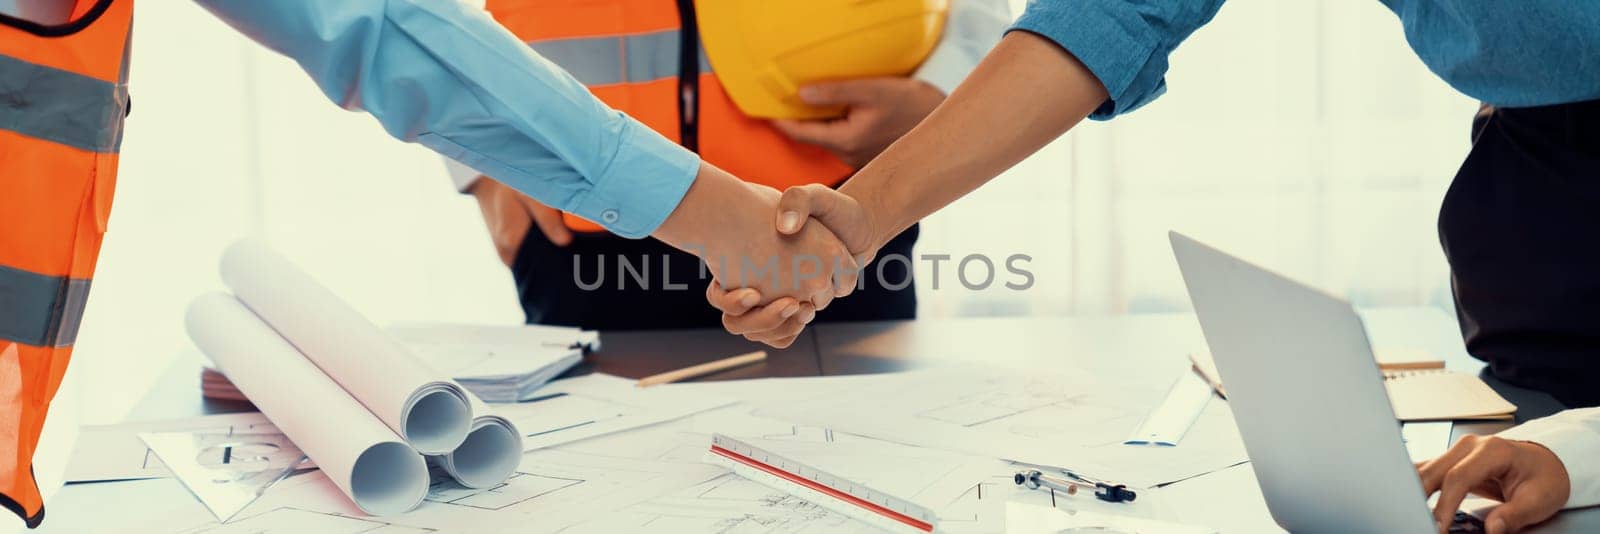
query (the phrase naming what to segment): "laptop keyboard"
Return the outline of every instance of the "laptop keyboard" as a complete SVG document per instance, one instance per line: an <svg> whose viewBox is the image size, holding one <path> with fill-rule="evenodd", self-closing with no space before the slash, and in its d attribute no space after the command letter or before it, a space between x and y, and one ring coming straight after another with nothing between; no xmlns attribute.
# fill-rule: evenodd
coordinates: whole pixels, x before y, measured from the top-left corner
<svg viewBox="0 0 1600 534"><path fill-rule="evenodd" d="M1483 521L1468 513L1458 511L1455 515L1451 526L1449 527L1448 532L1452 534L1464 534L1481 533L1485 532Z"/></svg>

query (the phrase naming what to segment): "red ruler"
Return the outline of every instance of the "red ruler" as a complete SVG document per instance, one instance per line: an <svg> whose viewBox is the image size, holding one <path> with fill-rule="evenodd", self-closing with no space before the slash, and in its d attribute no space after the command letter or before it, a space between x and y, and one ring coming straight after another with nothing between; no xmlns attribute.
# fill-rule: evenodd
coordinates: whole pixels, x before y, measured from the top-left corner
<svg viewBox="0 0 1600 534"><path fill-rule="evenodd" d="M937 523L937 515L927 508L837 476L720 434L714 434L710 449L712 460L746 478L797 496L829 509L889 530L908 532L935 532Z"/></svg>

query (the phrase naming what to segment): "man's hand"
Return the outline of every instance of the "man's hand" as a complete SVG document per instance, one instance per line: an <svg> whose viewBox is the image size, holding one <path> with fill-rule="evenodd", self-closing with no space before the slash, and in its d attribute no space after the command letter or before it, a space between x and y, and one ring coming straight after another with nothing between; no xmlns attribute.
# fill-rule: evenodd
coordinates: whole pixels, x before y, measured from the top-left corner
<svg viewBox="0 0 1600 534"><path fill-rule="evenodd" d="M886 230L856 198L818 183L788 188L783 192L779 201L775 226L780 233L790 235L800 232L809 220L813 219L834 233L857 259L859 264L865 265L893 235L883 235Z"/></svg>
<svg viewBox="0 0 1600 534"><path fill-rule="evenodd" d="M945 96L939 89L923 81L911 78L867 78L809 85L800 89L799 96L808 104L819 106L845 106L845 116L835 119L806 121L774 120L774 126L789 137L797 141L822 147L853 167L859 169L920 122L944 100Z"/></svg>
<svg viewBox="0 0 1600 534"><path fill-rule="evenodd" d="M729 291L714 280L707 288L707 300L715 307L724 312L723 321L725 328L731 333L742 336L751 341L762 342L779 349L791 346L805 326L815 319L816 309L810 302L803 303L791 297L784 297L762 306L758 305L761 299L759 292L750 288L740 288Z"/></svg>
<svg viewBox="0 0 1600 534"><path fill-rule="evenodd" d="M831 230L856 258L856 263L865 267L891 236L881 235L880 226L854 198L824 186L814 184L789 188L784 192L779 202L776 227L782 234L793 234L805 228L822 225ZM815 305L790 299L779 299L764 306L758 306L763 296L751 289L726 290L714 281L707 289L707 301L724 313L722 322L729 332L779 348L788 347L826 304Z"/></svg>
<svg viewBox="0 0 1600 534"><path fill-rule="evenodd" d="M678 206L653 235L674 247L699 255L717 280L726 287L750 287L759 295L757 304L764 304L783 297L793 297L798 302L806 302L818 309L825 308L834 297L846 295L854 290L859 269L849 249L823 224L804 225L795 232L781 234L772 227L781 194L769 187L744 182L708 164L702 163L701 170Z"/></svg>
<svg viewBox="0 0 1600 534"><path fill-rule="evenodd" d="M481 176L473 184L470 192L475 196L498 254L508 267L512 265L518 251L531 227L536 225L554 245L563 246L570 244L573 238L572 232L565 225L560 211L544 205L513 189L485 176Z"/></svg>
<svg viewBox="0 0 1600 534"><path fill-rule="evenodd" d="M1535 443L1469 435L1463 438L1439 458L1419 463L1417 467L1427 496L1440 492L1434 514L1440 533L1445 533L1456 511L1469 492L1503 502L1487 515L1485 523L1488 534L1501 534L1516 531L1550 518L1567 502L1571 487L1568 471L1559 458L1549 450Z"/></svg>

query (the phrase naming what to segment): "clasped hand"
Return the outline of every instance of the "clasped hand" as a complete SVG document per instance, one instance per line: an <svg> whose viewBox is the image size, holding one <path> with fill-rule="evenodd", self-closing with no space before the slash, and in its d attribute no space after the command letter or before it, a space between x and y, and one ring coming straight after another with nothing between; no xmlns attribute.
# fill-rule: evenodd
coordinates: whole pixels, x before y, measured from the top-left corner
<svg viewBox="0 0 1600 534"><path fill-rule="evenodd" d="M836 237L853 257L853 265L866 266L884 243L877 230L878 226L854 198L824 186L813 184L787 189L777 203L775 227L779 233L791 236L801 236L821 230ZM723 323L728 332L779 348L788 347L815 317L817 312L827 307L833 297L809 300L801 296L770 295L755 287L741 287L725 283L725 279L718 277L707 289L707 301L723 313ZM841 283L848 281L849 287L835 292L835 296L843 296L855 289L861 275L859 268L847 277L839 277Z"/></svg>
<svg viewBox="0 0 1600 534"><path fill-rule="evenodd" d="M719 298L712 303L731 301L742 311L758 306L783 319L803 325L814 317L816 310L826 308L834 298L847 295L855 289L860 268L853 249L822 224L785 224L781 231L774 231L774 214L780 213L780 193L769 187L743 182L708 164L702 164L702 168L678 207L659 229L655 236L675 247L698 255L714 277L712 287ZM761 340L779 341L769 335Z"/></svg>

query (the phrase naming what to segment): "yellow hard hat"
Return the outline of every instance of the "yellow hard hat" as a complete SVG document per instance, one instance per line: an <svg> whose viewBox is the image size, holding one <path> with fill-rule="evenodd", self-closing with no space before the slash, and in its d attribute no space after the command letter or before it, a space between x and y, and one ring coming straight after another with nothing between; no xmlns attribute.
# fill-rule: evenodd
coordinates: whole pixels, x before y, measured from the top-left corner
<svg viewBox="0 0 1600 534"><path fill-rule="evenodd" d="M942 30L949 0L696 0L696 10L700 36L708 58L723 88L742 112L752 117L798 119L828 118L840 115L843 109L814 107L802 103L797 94L799 87L814 82L869 77L910 75L934 48Z"/></svg>

